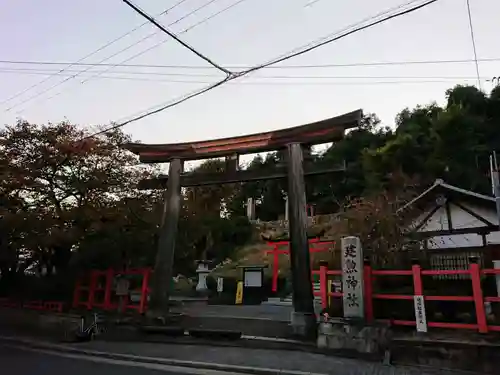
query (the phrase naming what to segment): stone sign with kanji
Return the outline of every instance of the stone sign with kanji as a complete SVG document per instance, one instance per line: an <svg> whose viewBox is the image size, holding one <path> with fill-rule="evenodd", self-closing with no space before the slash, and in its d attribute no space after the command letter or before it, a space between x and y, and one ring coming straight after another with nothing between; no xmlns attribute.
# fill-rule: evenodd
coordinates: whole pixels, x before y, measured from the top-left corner
<svg viewBox="0 0 500 375"><path fill-rule="evenodd" d="M342 252L341 256L342 262L342 283L343 301L344 317L349 318L364 318L363 281L363 257L360 239L357 237L344 237L342 240Z"/></svg>

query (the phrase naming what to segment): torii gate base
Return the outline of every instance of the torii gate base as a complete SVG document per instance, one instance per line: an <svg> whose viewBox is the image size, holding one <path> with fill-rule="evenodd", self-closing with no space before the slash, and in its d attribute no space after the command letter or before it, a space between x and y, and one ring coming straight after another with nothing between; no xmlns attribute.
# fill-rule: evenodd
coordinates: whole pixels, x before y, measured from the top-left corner
<svg viewBox="0 0 500 375"><path fill-rule="evenodd" d="M140 186L147 189L168 187L165 197L165 208L151 292L150 310L153 315L165 316L168 312L169 288L172 271L178 218L180 213L181 187L283 178L288 178L290 248L290 256L292 275L294 312L290 318L295 335L308 338L316 336L316 319L314 313L309 251L307 236L307 219L304 175L322 174L343 171L345 167L337 168L320 169L310 165L304 165L304 150L308 151L312 145L337 141L343 138L345 130L359 125L362 117L362 110L349 113L306 125L265 133L215 140L175 144L148 145L137 143L126 144L125 148L139 155L142 162L151 163L170 162L169 175L141 182ZM286 170L278 166L273 172L265 171L238 170L238 156L244 154L252 154L277 150L285 150L287 162ZM226 168L224 172L193 175L182 171L183 161L213 158L226 157Z"/></svg>

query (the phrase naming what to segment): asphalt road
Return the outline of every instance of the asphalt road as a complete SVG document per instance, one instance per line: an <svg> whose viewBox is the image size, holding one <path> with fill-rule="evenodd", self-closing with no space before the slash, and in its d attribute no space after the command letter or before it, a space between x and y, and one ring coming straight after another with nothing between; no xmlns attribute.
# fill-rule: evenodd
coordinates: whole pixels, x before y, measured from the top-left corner
<svg viewBox="0 0 500 375"><path fill-rule="evenodd" d="M75 356L62 356L48 352L27 350L3 345L0 342L0 365L2 368L2 373L16 375L161 375L185 375L187 370L172 371L165 366L149 364L119 363L123 361L104 360L98 359L97 363L93 357ZM201 370L194 370L188 372L194 374L198 372L202 374Z"/></svg>

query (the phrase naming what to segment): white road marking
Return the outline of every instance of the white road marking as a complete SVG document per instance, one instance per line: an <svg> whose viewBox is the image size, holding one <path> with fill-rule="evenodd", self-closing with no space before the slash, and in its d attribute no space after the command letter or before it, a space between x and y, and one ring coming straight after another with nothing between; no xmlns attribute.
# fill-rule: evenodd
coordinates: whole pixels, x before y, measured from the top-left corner
<svg viewBox="0 0 500 375"><path fill-rule="evenodd" d="M228 372L218 371L214 370L200 369L151 363L141 362L137 362L130 360L121 360L99 357L86 355L65 353L44 349L40 349L10 344L5 344L7 345L0 344L1 345L26 351L72 359L89 361L97 363L101 363L115 365L144 368L163 371L167 372L198 375L242 375L242 373Z"/></svg>

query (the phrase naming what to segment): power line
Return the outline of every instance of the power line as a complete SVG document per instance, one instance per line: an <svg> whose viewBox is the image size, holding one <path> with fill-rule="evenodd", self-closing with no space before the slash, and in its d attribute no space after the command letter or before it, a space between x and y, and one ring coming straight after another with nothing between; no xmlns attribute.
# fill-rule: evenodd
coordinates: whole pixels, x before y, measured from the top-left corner
<svg viewBox="0 0 500 375"><path fill-rule="evenodd" d="M90 57L95 55L101 51L121 40L144 26L150 24L147 21L132 29L118 37L106 43L100 47L76 61L77 62L71 62L66 64L67 66L54 73L54 74L31 86L17 93L1 102L0 101L0 106L12 100L41 85L49 80L53 77L65 71L69 68L76 65ZM156 15L155 17L159 17L167 13L183 3L188 0L180 0L171 7Z"/></svg>
<svg viewBox="0 0 500 375"><path fill-rule="evenodd" d="M263 76L255 76L250 78L258 80L281 79L331 79L469 79L472 77L466 76L370 76L362 76L322 75L267 75ZM193 77L197 78L204 77L219 77L218 75L212 74L199 74L181 73L159 72L144 72L126 71L124 72L109 72L112 76L99 76L103 79L131 80L161 82L163 81L155 78L137 78L133 76L148 76L155 77L159 76L178 77ZM0 68L0 73L26 75L44 75L51 74L52 70L27 69L4 69ZM65 74L70 77L73 72L69 72ZM491 77L483 77L483 79L491 79ZM179 81L182 82L192 82L190 81ZM170 82L169 80L164 82Z"/></svg>
<svg viewBox="0 0 500 375"><path fill-rule="evenodd" d="M271 82L233 81L227 82L227 85L259 86L359 86L382 85L400 85L419 84L442 83L450 84L454 82L449 79L437 77L428 77L431 79L424 78L417 80L417 77L413 80L401 80L398 78L392 78L395 80L385 81L318 81L286 82L281 81L275 82ZM169 80L158 80L155 82L194 84L202 84L200 83L208 84L208 81L191 81ZM476 81L476 77L462 77L460 81Z"/></svg>
<svg viewBox="0 0 500 375"><path fill-rule="evenodd" d="M303 49L299 51L276 59L266 63L247 70L248 71L243 72L245 75L272 65L276 65L277 64L299 56L331 43L338 40L355 33L366 29L400 16L409 14L425 7L434 3L439 0L429 0L421 4L408 9L402 11L398 13L390 15L378 20L370 23L366 25L358 27L354 29L332 38L330 38L307 48Z"/></svg>
<svg viewBox="0 0 500 375"><path fill-rule="evenodd" d="M469 22L469 26L471 39L474 56L475 66L477 78L478 89L481 89L480 75L479 71L479 67L477 55L476 45L475 40L474 31L471 14L470 0L466 0L468 17Z"/></svg>
<svg viewBox="0 0 500 375"><path fill-rule="evenodd" d="M164 26L157 22L154 18L150 16L138 7L128 0L122 0L137 13L146 19L177 42L190 51L216 68L223 72L229 76L233 73L224 68L185 42L181 39L175 34L166 29Z"/></svg>
<svg viewBox="0 0 500 375"><path fill-rule="evenodd" d="M154 114L158 113L182 103L190 99L203 94L218 87L231 80L231 76L229 76L224 79L192 93L186 95L178 99L176 99L171 103L163 106L157 109L153 110L141 115L135 117L127 121L117 124L98 132L88 136L83 139L87 139L122 127L130 123L137 121Z"/></svg>
<svg viewBox="0 0 500 375"><path fill-rule="evenodd" d="M475 59L451 59L447 60L413 60L360 62L347 63L327 64L288 65L272 66L266 67L266 69L309 69L328 68L376 66L407 65L458 64L475 62ZM0 64L17 65L40 65L44 66L65 65L71 64L73 66L110 67L144 68L167 69L205 70L209 69L213 69L213 67L194 65L175 65L153 64L128 64L106 63L80 63L62 62L40 61L24 61L0 60ZM478 58L477 62L496 62L500 61L500 57L496 58ZM228 65L224 64L231 69L239 69L244 70L252 68L247 66Z"/></svg>
<svg viewBox="0 0 500 375"><path fill-rule="evenodd" d="M80 73L78 73L71 77L69 77L51 86L40 92L35 94L20 102L6 109L6 113L14 108L31 101L39 97L49 91L77 77L82 73L88 71L93 68L90 66ZM120 50L105 58L99 61L100 64L122 53L152 37L158 33L156 31L149 34L137 41ZM193 10L169 24L169 27L174 25L184 19L188 17L201 9L206 6L218 0L210 0L209 2ZM164 12L167 12L179 5L188 0L181 0L168 9ZM55 95L50 97L49 99L61 94L59 93Z"/></svg>
<svg viewBox="0 0 500 375"><path fill-rule="evenodd" d="M350 35L394 18L400 16L405 15L432 4L439 0L430 0L422 4L395 14L390 15L380 20L375 21L367 25L361 26L355 29L317 44L316 46L312 46L284 57L279 58L269 62L236 74L229 76L222 80L171 102L158 108L152 110L148 110L147 112L121 123L113 125L113 126L100 132L92 134L84 138L88 138L105 133L110 130L115 130L131 123L166 110L182 103L188 100L212 90L226 83L244 76L252 72L254 72L267 66L271 66L311 51L315 49Z"/></svg>
<svg viewBox="0 0 500 375"><path fill-rule="evenodd" d="M304 6L304 8L313 6L315 4L321 0L313 0L311 1Z"/></svg>
<svg viewBox="0 0 500 375"><path fill-rule="evenodd" d="M170 40L170 38L158 43L116 64L109 64L109 68L104 71L91 76L83 80L80 84L84 84L90 80L99 76L105 72L107 72L113 68L136 58L156 48ZM188 32L198 26L221 14L246 0L240 0L238 1L190 26L179 33L180 34ZM74 76L64 80L57 84L15 105L7 110L7 111L15 107L19 106L36 98L71 79L75 78L81 75L81 73L86 72L92 68L91 66L80 73L78 73ZM219 0L210 0L186 14L168 25L168 27L172 26L191 15L199 11L205 7ZM153 32L135 43L100 61L101 63L131 48L149 38L157 34L157 32ZM51 96L45 100L49 100L61 94L66 90L63 90L58 93Z"/></svg>
<svg viewBox="0 0 500 375"><path fill-rule="evenodd" d="M306 44L295 48L285 53L281 54L278 58L284 57L294 53L305 49L311 46L317 45L319 43L352 29L358 27L366 22L382 17L390 13L398 10L405 7L422 0L411 0L407 2L393 7L385 10L374 15L363 19L347 26L342 29L329 34L318 39L312 41Z"/></svg>
<svg viewBox="0 0 500 375"><path fill-rule="evenodd" d="M96 74L85 80L82 83L86 82L93 78L99 77L103 73L107 72L116 67L122 67L122 64L132 60L150 51L159 47L172 39L165 39L130 57L120 62L121 63L111 64L109 68L100 73ZM220 10L190 26L179 32L179 35L186 33L199 26L203 24L236 6L241 3L248 0L239 0L234 3ZM193 10L190 14L197 12L205 7L218 0L210 0L210 1ZM205 69L213 69L213 67L202 67ZM168 24L168 28L169 27L176 23Z"/></svg>

